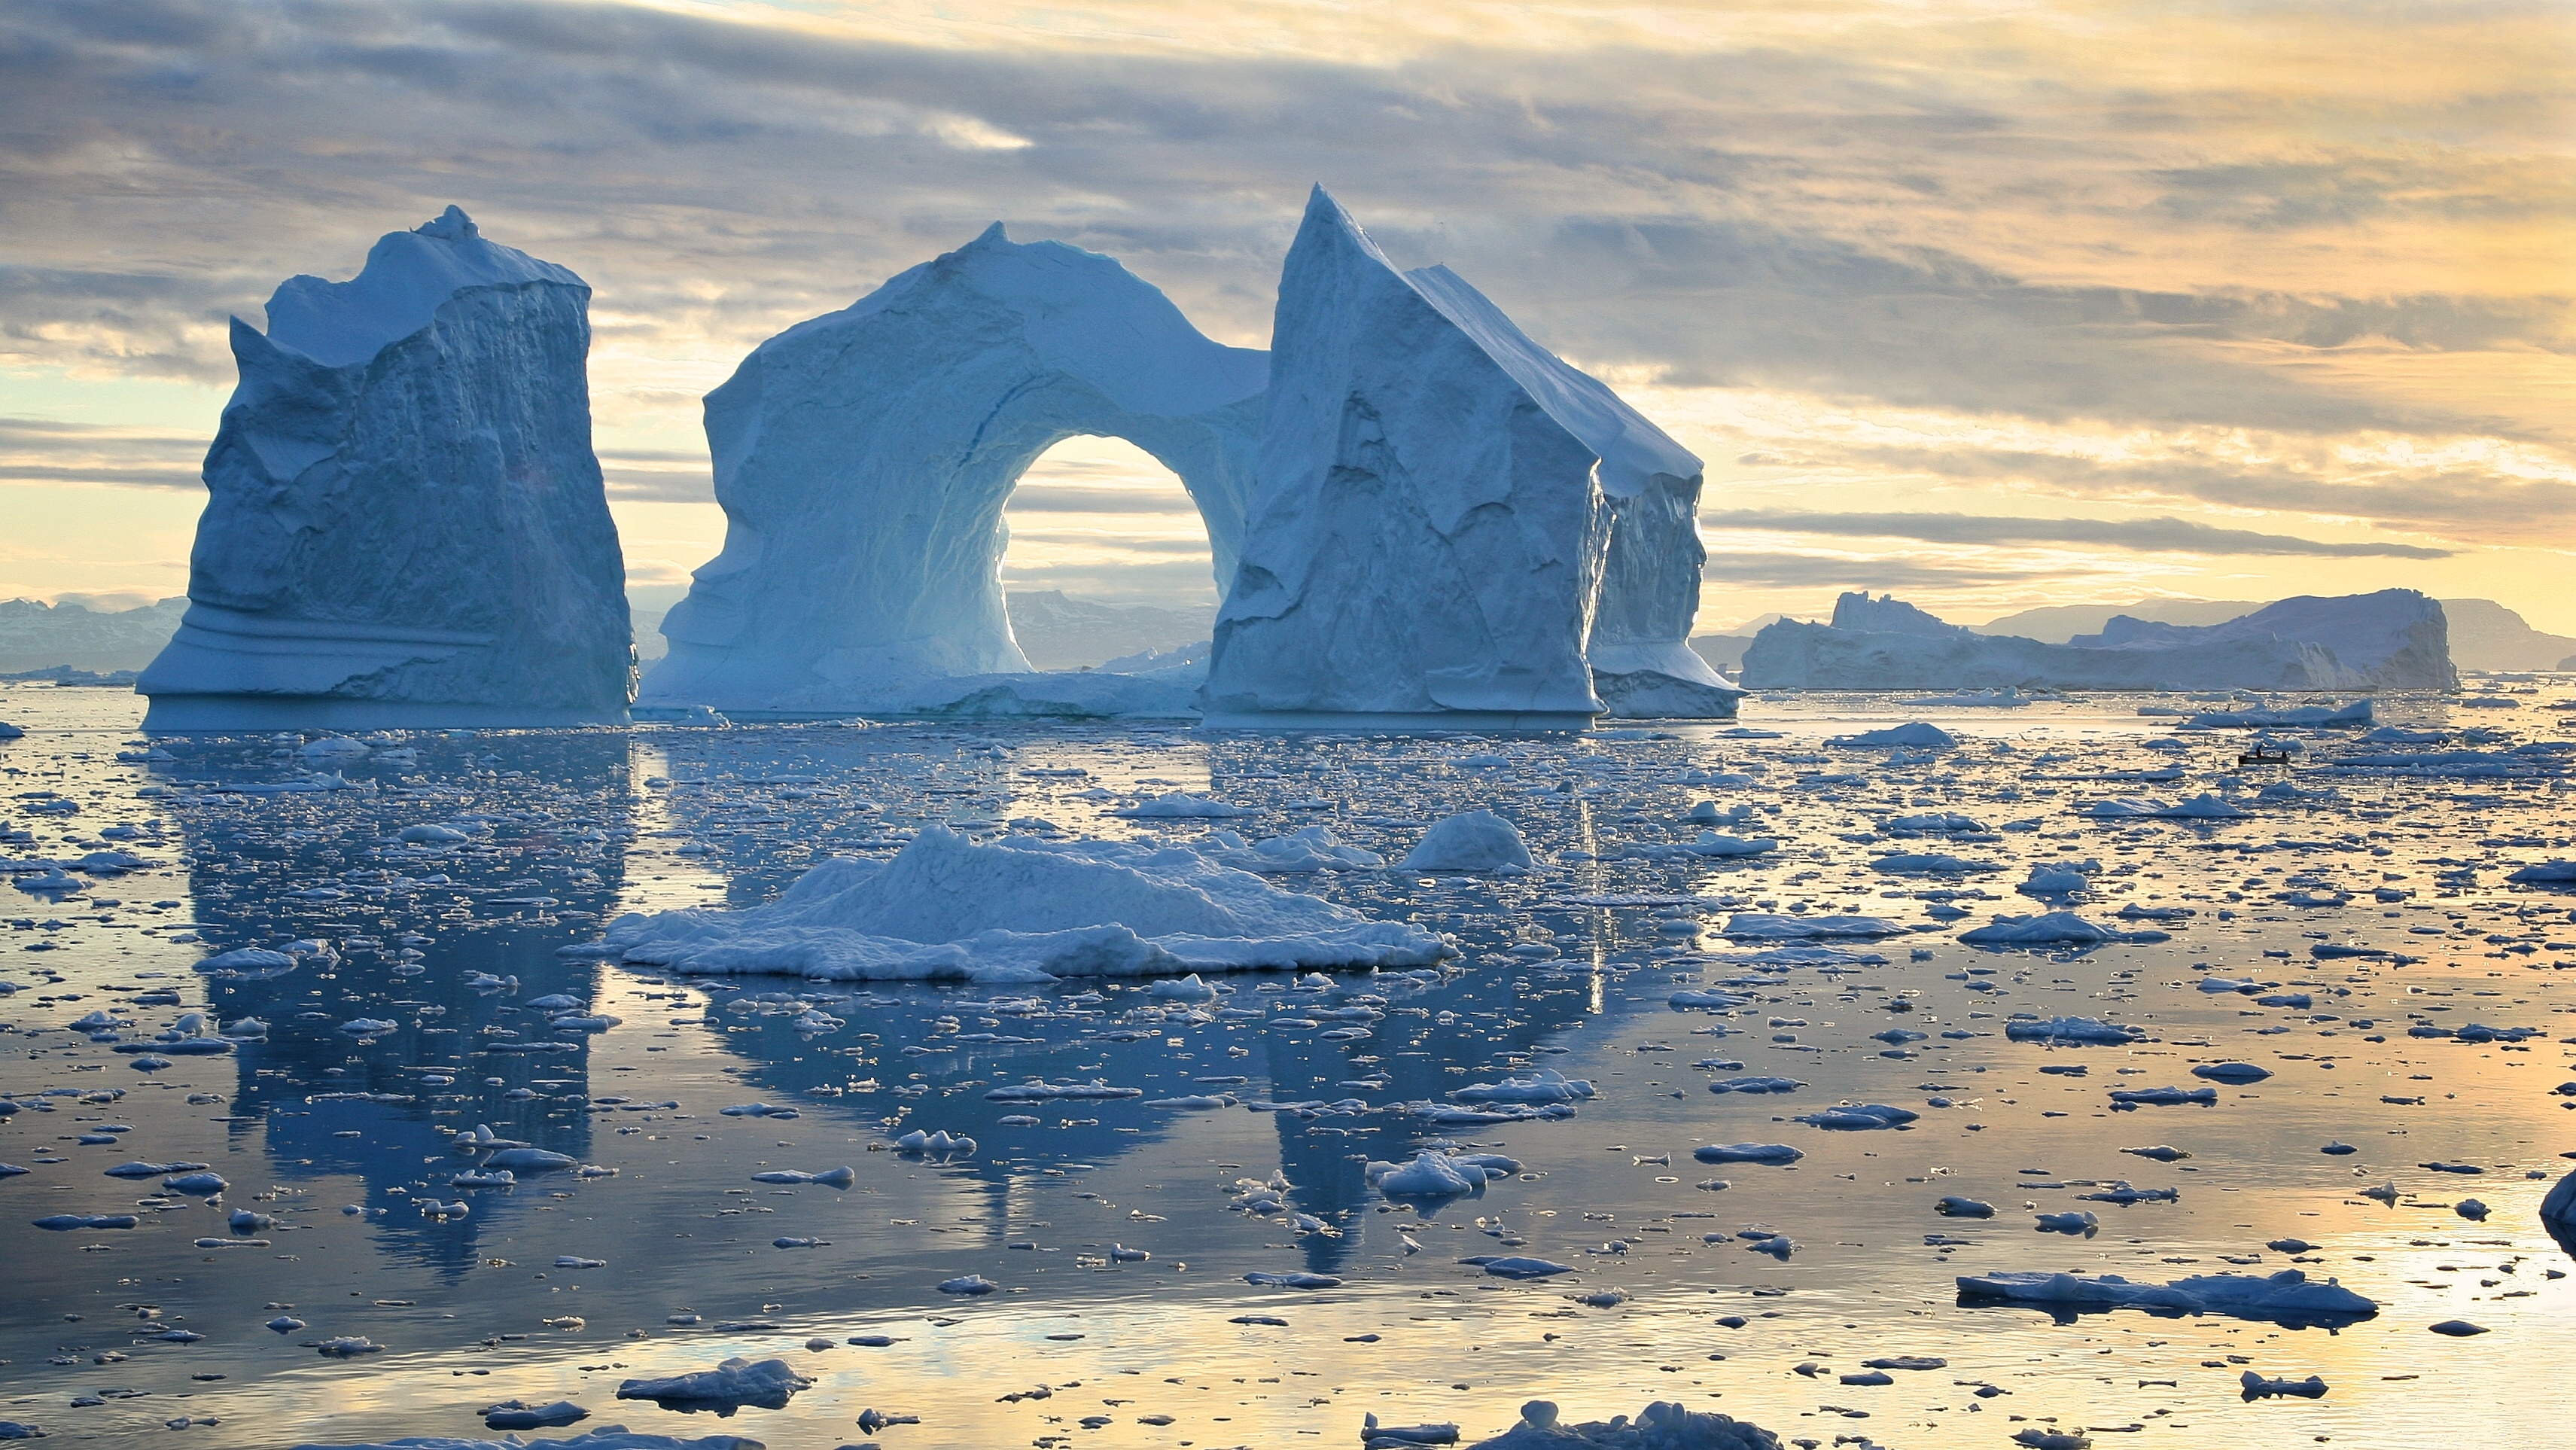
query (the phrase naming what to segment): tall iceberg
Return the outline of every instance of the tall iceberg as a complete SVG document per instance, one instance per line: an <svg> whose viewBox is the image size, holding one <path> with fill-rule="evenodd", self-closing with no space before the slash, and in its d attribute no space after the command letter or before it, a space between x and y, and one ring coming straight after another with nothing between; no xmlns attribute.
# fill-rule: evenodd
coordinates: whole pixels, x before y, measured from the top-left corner
<svg viewBox="0 0 2576 1450"><path fill-rule="evenodd" d="M1444 266L1399 273L1331 195L1316 187L1282 273L1257 478L1233 585L1220 612L1203 702L1211 724L1581 725L1605 709L1594 683L1665 713L1731 714L1735 695L1686 645L1703 557L1694 522L1702 465L1609 390L1538 346L1489 301Z"/></svg>
<svg viewBox="0 0 2576 1450"><path fill-rule="evenodd" d="M267 334L234 318L230 336L240 378L203 468L209 495L192 551L188 609L176 634L139 678L151 730L564 724L623 720L633 684L633 658L619 544L591 443L586 378L588 286L570 270L484 239L463 211L451 205L435 222L379 239L353 281L289 278L269 300Z"/></svg>
<svg viewBox="0 0 2576 1450"><path fill-rule="evenodd" d="M1012 635L997 571L1008 540L1002 509L1022 472L1056 442L1074 435L1114 436L1134 443L1178 475L1205 518L1220 589L1233 572L1268 378L1267 354L1219 345L1198 332L1162 293L1111 259L1056 242L1012 243L998 222L969 245L903 272L849 308L804 322L765 342L706 401L706 425L727 541L662 624L671 651L644 682L640 706L707 705L728 713L793 715L908 707L924 679L1021 675L1031 668Z"/></svg>
<svg viewBox="0 0 2576 1450"><path fill-rule="evenodd" d="M1743 681L1756 688L1869 690L2037 688L2124 690L2197 689L2363 690L2446 689L2457 687L2442 604L2414 590L2390 589L2364 595L2286 599L2217 625L2182 626L2115 615L2097 635L2077 635L2064 644L1980 633L1947 623L1904 601L1854 592L1841 596L1830 624L1783 620L1764 627L1745 650Z"/></svg>

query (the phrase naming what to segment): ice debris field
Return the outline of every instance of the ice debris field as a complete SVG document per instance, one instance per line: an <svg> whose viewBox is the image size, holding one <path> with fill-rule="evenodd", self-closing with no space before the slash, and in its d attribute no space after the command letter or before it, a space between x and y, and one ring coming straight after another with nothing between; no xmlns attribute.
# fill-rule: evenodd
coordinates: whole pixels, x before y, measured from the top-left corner
<svg viewBox="0 0 2576 1450"><path fill-rule="evenodd" d="M196 1445L913 1446L2019 1446L2563 1444L2563 1409L2539 1392L2576 1320L2576 1115L2576 686L2548 676L2370 701L2137 695L1905 704L1905 696L1764 695L1730 721L1536 735L1268 734L1072 725L858 724L140 736L134 697L27 685L0 690L0 919L0 1437Z"/></svg>

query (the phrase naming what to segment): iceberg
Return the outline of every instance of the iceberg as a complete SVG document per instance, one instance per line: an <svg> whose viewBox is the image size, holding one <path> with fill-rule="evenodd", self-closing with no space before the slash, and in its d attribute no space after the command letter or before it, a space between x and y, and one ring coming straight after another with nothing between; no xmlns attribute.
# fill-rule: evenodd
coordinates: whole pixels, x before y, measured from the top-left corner
<svg viewBox="0 0 2576 1450"><path fill-rule="evenodd" d="M730 716L887 712L966 715L1188 715L1190 691L1140 676L1036 675L1012 633L997 570L1009 540L1002 510L1020 475L1055 443L1075 435L1122 437L1177 473L1205 521L1220 590L1232 579L1259 438L1270 361L1262 351L1225 347L1200 334L1162 293L1110 258L1055 242L1013 243L997 222L969 245L903 272L848 308L806 321L762 343L706 401L706 427L727 538L661 626L671 651L645 680L639 704L661 710L706 705ZM1113 691L1145 691L1139 708Z"/></svg>
<svg viewBox="0 0 2576 1450"><path fill-rule="evenodd" d="M1216 625L1203 702L1209 724L1269 726L1359 721L1378 725L1580 727L1606 709L1732 714L1735 694L1686 644L1705 556L1694 524L1703 466L1608 389L1540 347L1476 290L1442 266L1400 273L1338 203L1318 186L1285 263L1277 305L1266 417L1239 562ZM1596 673L1611 683L1612 707L1595 696Z"/></svg>
<svg viewBox="0 0 2576 1450"><path fill-rule="evenodd" d="M474 222L452 205L435 222L379 239L353 281L289 278L270 299L266 334L235 318L230 332L240 378L203 468L209 498L197 528L184 621L138 680L151 730L558 725L623 721L632 689L633 656L620 548L591 441L586 378L589 287L572 271L482 238Z"/></svg>
<svg viewBox="0 0 2576 1450"><path fill-rule="evenodd" d="M1891 596L1843 594L1828 625L1782 619L1765 627L1745 650L1742 681L1747 687L1862 690L1977 689L2199 690L2248 688L2294 690L2456 689L2443 606L2417 591L2392 589L2358 596L2289 598L2219 624L2192 627L2114 615L2097 634L2075 636L2064 644L1982 633L1951 624Z"/></svg>
<svg viewBox="0 0 2576 1450"><path fill-rule="evenodd" d="M1721 1413L1691 1410L1680 1402L1651 1402L1633 1418L1621 1414L1605 1422L1565 1423L1555 1402L1536 1399L1521 1406L1520 1420L1503 1434L1477 1443L1471 1450L1632 1450L1782 1450L1782 1439L1765 1428Z"/></svg>
<svg viewBox="0 0 2576 1450"><path fill-rule="evenodd" d="M1189 848L1102 841L1039 842L1017 837L980 846L932 824L889 861L834 857L812 867L772 904L735 911L688 910L623 916L609 926L606 943L626 960L690 974L775 973L839 980L966 980L982 983L1030 983L1068 976L1174 975L1212 971L1426 966L1456 953L1444 939L1411 924L1371 921L1343 907L1279 888Z"/></svg>

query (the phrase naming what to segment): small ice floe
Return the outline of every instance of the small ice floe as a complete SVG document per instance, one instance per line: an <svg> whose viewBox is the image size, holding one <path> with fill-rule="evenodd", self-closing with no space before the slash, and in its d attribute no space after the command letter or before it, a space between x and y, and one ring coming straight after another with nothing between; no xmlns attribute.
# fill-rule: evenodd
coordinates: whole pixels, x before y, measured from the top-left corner
<svg viewBox="0 0 2576 1450"><path fill-rule="evenodd" d="M2461 1217L2473 1222L2483 1222L2491 1213L2489 1206L2475 1198L2467 1198L2460 1201L2454 1205L2454 1211Z"/></svg>
<svg viewBox="0 0 2576 1450"><path fill-rule="evenodd" d="M61 1232L80 1230L133 1229L139 1222L137 1215L101 1215L55 1214L33 1220L33 1226L50 1231Z"/></svg>
<svg viewBox="0 0 2576 1450"><path fill-rule="evenodd" d="M1327 1290L1342 1287L1343 1281L1335 1276L1298 1271L1281 1273L1261 1272L1246 1273L1243 1278L1246 1283L1263 1287L1278 1287L1309 1291Z"/></svg>
<svg viewBox="0 0 2576 1450"><path fill-rule="evenodd" d="M1479 1161L1466 1161L1438 1150L1425 1149L1409 1163L1401 1165L1382 1161L1371 1161L1364 1167L1364 1179L1390 1199L1433 1200L1460 1197L1481 1191L1490 1179L1508 1176L1511 1170Z"/></svg>
<svg viewBox="0 0 2576 1450"><path fill-rule="evenodd" d="M1783 1165L1796 1162L1805 1156L1802 1150L1783 1144L1748 1143L1697 1147L1692 1154L1697 1161L1710 1164L1739 1162Z"/></svg>
<svg viewBox="0 0 2576 1450"><path fill-rule="evenodd" d="M2576 884L2576 861L2564 860L2552 860L2518 868L2505 877L2508 882L2518 884Z"/></svg>
<svg viewBox="0 0 2576 1450"><path fill-rule="evenodd" d="M510 1431L568 1426L588 1417L590 1412L568 1401L557 1401L550 1404L536 1405L514 1399L486 1407L482 1412L487 1429Z"/></svg>
<svg viewBox="0 0 2576 1450"><path fill-rule="evenodd" d="M137 1179L166 1176L207 1169L210 1165L200 1162L179 1162L157 1164L141 1161L133 1161L114 1166L102 1171L108 1176L123 1179Z"/></svg>
<svg viewBox="0 0 2576 1450"><path fill-rule="evenodd" d="M2167 1163L2192 1157L2191 1153L2166 1145L2155 1145L2142 1147L2124 1148L2120 1152L2160 1162Z"/></svg>
<svg viewBox="0 0 2576 1450"><path fill-rule="evenodd" d="M1752 912L1739 912L1732 915L1720 934L1732 940L1767 941L1793 941L1826 938L1870 938L1903 935L1908 928L1887 918L1864 915L1793 914Z"/></svg>
<svg viewBox="0 0 2576 1450"><path fill-rule="evenodd" d="M513 1147L499 1150L484 1158L480 1166L487 1170L505 1170L515 1174L559 1171L578 1167L578 1160L562 1153L530 1147Z"/></svg>
<svg viewBox="0 0 2576 1450"><path fill-rule="evenodd" d="M791 1170L769 1170L751 1175L752 1181L766 1184L785 1185L815 1185L846 1189L854 1185L855 1179L854 1169L845 1167L814 1173Z"/></svg>
<svg viewBox="0 0 2576 1450"><path fill-rule="evenodd" d="M1213 1000L1218 994L1217 989L1195 972L1184 977L1157 979L1148 989L1148 999L1155 1001L1203 1002Z"/></svg>
<svg viewBox="0 0 2576 1450"><path fill-rule="evenodd" d="M2094 878L2102 869L2098 859L2088 859L2078 862L2032 863L2026 879L2015 888L2018 893L2037 897L2060 896L2084 892L2092 888Z"/></svg>
<svg viewBox="0 0 2576 1450"><path fill-rule="evenodd" d="M2099 1219L2091 1212L2042 1213L2037 1215L2033 1231L2069 1234L2091 1238L2099 1229Z"/></svg>
<svg viewBox="0 0 2576 1450"><path fill-rule="evenodd" d="M1954 736L1927 722L1912 722L1901 725L1847 736L1831 737L1824 742L1828 746L1842 748L1872 748L1901 747L1913 749L1947 749L1958 744Z"/></svg>
<svg viewBox="0 0 2576 1450"><path fill-rule="evenodd" d="M1712 1081L1707 1087L1711 1093L1720 1095L1734 1093L1767 1094L1788 1093L1806 1085L1803 1081L1779 1076L1749 1075Z"/></svg>
<svg viewBox="0 0 2576 1450"><path fill-rule="evenodd" d="M1530 870L1534 862L1517 828L1509 821L1488 809L1476 809L1437 821L1399 865L1403 871L1481 873Z"/></svg>
<svg viewBox="0 0 2576 1450"><path fill-rule="evenodd" d="M1518 1280L1540 1279L1574 1271L1572 1266L1534 1257L1507 1255L1476 1255L1457 1260L1459 1264L1480 1267L1488 1276Z"/></svg>
<svg viewBox="0 0 2576 1450"><path fill-rule="evenodd" d="M2232 1084L2249 1084L2267 1079L2273 1075L2271 1071L2249 1063L2232 1061L2223 1063L2197 1065L2190 1070L2194 1076L2214 1081Z"/></svg>
<svg viewBox="0 0 2576 1450"><path fill-rule="evenodd" d="M1143 1089L1110 1085L1097 1079L1088 1082L1062 1081L1052 1082L1033 1079L1025 1083L995 1087L984 1094L985 1100L1006 1103L1032 1103L1066 1101L1101 1101L1142 1098Z"/></svg>
<svg viewBox="0 0 2576 1450"><path fill-rule="evenodd" d="M723 1360L717 1368L656 1379L629 1379L620 1384L615 1396L620 1399L651 1400L670 1410L711 1409L723 1414L744 1405L783 1410L792 1396L810 1387L815 1382L795 1373L784 1360L775 1358L754 1363L740 1357Z"/></svg>
<svg viewBox="0 0 2576 1450"><path fill-rule="evenodd" d="M2249 1369L2241 1374L2242 1398L2248 1402L2273 1397L2323 1398L2328 1393L2328 1386L2322 1378L2313 1374L2303 1380L2269 1378Z"/></svg>
<svg viewBox="0 0 2576 1450"><path fill-rule="evenodd" d="M2079 1201L2097 1201L2125 1206L2143 1202L2174 1202L2179 1200L2179 1190L2174 1188L2152 1189L2138 1189L2125 1180L2115 1180L2094 1192L2078 1195Z"/></svg>
<svg viewBox="0 0 2576 1450"><path fill-rule="evenodd" d="M515 1174L509 1170L469 1171L450 1175L450 1186L464 1188L509 1188L517 1186Z"/></svg>
<svg viewBox="0 0 2576 1450"><path fill-rule="evenodd" d="M553 1262L553 1267L564 1269L585 1269L606 1267L608 1261L571 1255L560 1255Z"/></svg>
<svg viewBox="0 0 2576 1450"><path fill-rule="evenodd" d="M1686 989L1672 992L1667 1004L1676 1010L1726 1010L1749 1004L1752 999L1714 990Z"/></svg>
<svg viewBox="0 0 2576 1450"><path fill-rule="evenodd" d="M1228 865L1263 874L1290 874L1378 870L1385 864L1381 855L1340 842L1326 825L1317 824L1284 835L1241 844L1241 837L1223 834L1216 857Z"/></svg>
<svg viewBox="0 0 2576 1450"><path fill-rule="evenodd" d="M346 1359L381 1352L384 1347L373 1342L365 1336L340 1336L325 1339L314 1345L320 1355L324 1357Z"/></svg>
<svg viewBox="0 0 2576 1450"><path fill-rule="evenodd" d="M2089 946L2110 943L2148 944L2170 940L2170 934L2152 930L2120 932L2087 920L2072 912L2056 911L2034 916L1999 915L1988 925L1965 932L1957 939L1966 944L2004 946Z"/></svg>
<svg viewBox="0 0 2576 1450"><path fill-rule="evenodd" d="M1991 862L1963 858L1943 853L1895 853L1875 858L1869 863L1872 869L1883 874L1917 876L1957 875L1993 872L2001 868Z"/></svg>
<svg viewBox="0 0 2576 1450"><path fill-rule="evenodd" d="M1796 1117L1794 1121L1832 1130L1868 1130L1898 1128L1918 1120L1921 1114L1911 1110L1886 1104L1860 1104L1844 1103L1812 1114Z"/></svg>
<svg viewBox="0 0 2576 1450"><path fill-rule="evenodd" d="M1382 1425L1375 1413L1365 1414L1360 1437L1365 1450L1399 1450L1403 1447L1456 1444L1460 1429L1453 1423L1429 1423L1411 1426Z"/></svg>
<svg viewBox="0 0 2576 1450"><path fill-rule="evenodd" d="M1985 1219L1994 1217L1995 1209L1991 1204L1964 1196L1952 1195L1942 1197L1935 1205L1935 1212L1944 1216Z"/></svg>
<svg viewBox="0 0 2576 1450"><path fill-rule="evenodd" d="M2142 1042L2148 1036L2144 1030L2127 1024L2115 1024L2099 1018L2070 1016L2047 1019L2016 1019L2005 1024L2008 1040L2053 1043L2108 1044L2115 1045Z"/></svg>
<svg viewBox="0 0 2576 1450"><path fill-rule="evenodd" d="M756 1102L751 1104L728 1106L719 1110L721 1116L793 1119L802 1116L795 1107L770 1105L765 1102Z"/></svg>
<svg viewBox="0 0 2576 1450"><path fill-rule="evenodd" d="M2204 793L2153 813L2161 818L2191 820L2231 820L2245 818L2248 813L2216 794Z"/></svg>
<svg viewBox="0 0 2576 1450"><path fill-rule="evenodd" d="M938 1292L963 1297L980 1297L997 1292L1001 1286L979 1274L972 1273L943 1281L936 1286Z"/></svg>
<svg viewBox="0 0 2576 1450"><path fill-rule="evenodd" d="M398 1030L398 1023L387 1020L358 1017L341 1024L339 1031L361 1037L378 1037Z"/></svg>
<svg viewBox="0 0 2576 1450"><path fill-rule="evenodd" d="M945 1130L929 1131L916 1129L896 1137L894 1143L899 1152L930 1157L972 1157L980 1146L972 1137L951 1134Z"/></svg>
<svg viewBox="0 0 2576 1450"><path fill-rule="evenodd" d="M2187 1090L2171 1086L2155 1088L2111 1091L2110 1096L2112 1103L2130 1105L2154 1105L2213 1104L2217 1101L2216 1088L2200 1088Z"/></svg>
<svg viewBox="0 0 2576 1450"><path fill-rule="evenodd" d="M2000 1301L2081 1308L2135 1308L2231 1315L2244 1318L2317 1323L2347 1322L2376 1316L2378 1305L2332 1280L2316 1281L2294 1268L2266 1276L2227 1274L2193 1276L2162 1285L2129 1281L2121 1276L2038 1272L2007 1272L1961 1276L1956 1280L1961 1302Z"/></svg>
<svg viewBox="0 0 2576 1450"><path fill-rule="evenodd" d="M1570 1103L1589 1100L1597 1091L1589 1080L1569 1079L1555 1069L1542 1069L1532 1076L1515 1078L1508 1077L1497 1083L1471 1085L1449 1091L1448 1096L1457 1101L1477 1104L1496 1103L1535 1105Z"/></svg>
<svg viewBox="0 0 2576 1450"><path fill-rule="evenodd" d="M2471 1337L2489 1332L2486 1327L2461 1319L2452 1319L2439 1322L2429 1326L2431 1332L2451 1337Z"/></svg>

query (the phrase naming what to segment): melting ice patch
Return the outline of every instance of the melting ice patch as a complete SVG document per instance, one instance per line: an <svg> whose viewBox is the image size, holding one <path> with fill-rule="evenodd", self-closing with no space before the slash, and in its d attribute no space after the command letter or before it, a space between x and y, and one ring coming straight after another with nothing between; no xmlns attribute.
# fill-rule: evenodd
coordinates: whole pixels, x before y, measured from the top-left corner
<svg viewBox="0 0 2576 1450"><path fill-rule="evenodd" d="M1435 963L1456 951L1440 937L1409 924L1370 921L1342 907L1284 890L1190 849L1117 842L1036 842L1013 839L980 846L933 824L888 862L836 857L816 865L771 905L731 912L683 911L620 917L606 939L627 960L695 974L778 973L830 979L961 979L987 983L1039 982L1061 977L1271 969L1411 967Z"/></svg>

